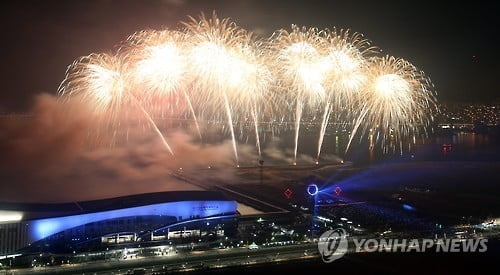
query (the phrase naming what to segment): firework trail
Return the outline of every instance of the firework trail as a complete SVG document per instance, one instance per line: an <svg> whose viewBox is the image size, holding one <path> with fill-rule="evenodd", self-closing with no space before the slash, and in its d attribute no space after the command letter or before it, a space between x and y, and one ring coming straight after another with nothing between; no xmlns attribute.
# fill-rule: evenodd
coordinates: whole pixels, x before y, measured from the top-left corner
<svg viewBox="0 0 500 275"><path fill-rule="evenodd" d="M357 132L358 129L365 118L366 115L368 110L367 108L363 107L362 110L359 115L355 120L353 124L354 124L353 128L348 141L345 152L347 152L353 139L353 138ZM362 105L365 106L367 105Z"/></svg>
<svg viewBox="0 0 500 275"><path fill-rule="evenodd" d="M296 164L299 134L303 110L305 106L315 109L325 98L325 89L323 85L325 73L325 63L322 59L322 52L325 48L326 42L324 38L316 28L302 28L292 25L292 31L280 30L272 36L270 43L270 47L274 54L277 61L274 68L275 72L282 81L283 88L286 92L288 100L296 99L295 108L295 113L294 164Z"/></svg>
<svg viewBox="0 0 500 275"><path fill-rule="evenodd" d="M325 105L325 109L323 115L322 122L320 128L320 133L319 137L317 155L316 157L316 161L318 164L320 155L324 137L328 124L329 118L331 114L332 109L330 104L328 101Z"/></svg>
<svg viewBox="0 0 500 275"><path fill-rule="evenodd" d="M273 100L272 96L269 92L273 78L270 70L265 64L265 54L260 46L259 48L260 43L247 39L235 49L236 53L231 70L229 91L228 95L235 110L239 117L246 117L250 116L253 122L255 132L256 144L258 151L259 160L262 159L260 138L259 131L259 118L264 116L259 116L259 113L264 112L269 109L269 104L272 104ZM269 102L264 102L265 98Z"/></svg>
<svg viewBox="0 0 500 275"><path fill-rule="evenodd" d="M367 64L366 57L377 52L377 48L370 46L370 42L359 33L350 34L348 30L338 30L334 28L333 30L325 29L321 34L325 36L326 42L326 54L320 61L323 65L325 76L324 86L326 87L327 98L325 101L325 107L321 122L320 135L318 140L317 161L320 156L324 137L329 121L332 108L335 109L335 122L345 125L348 118L353 114L360 97L360 93L365 85L366 79Z"/></svg>
<svg viewBox="0 0 500 275"><path fill-rule="evenodd" d="M238 28L232 23L228 19L220 20L214 14L212 18L207 20L203 14L199 21L191 17L191 23L185 23L186 28L194 41L194 45L190 50L189 58L196 78L196 87L197 92L202 94L199 99L208 103L217 104L216 100L222 100L228 121L228 126L230 130L235 158L237 166L239 162L237 148L234 132L231 109L227 95L226 86L227 76L229 71L227 69L230 65L231 61L230 50L237 42L237 37L243 33L243 30Z"/></svg>
<svg viewBox="0 0 500 275"><path fill-rule="evenodd" d="M164 136L159 129L149 113L148 113L140 103L141 102L137 101L135 97L132 97L134 102L144 115L155 131L160 138L163 144L168 151L173 155L174 155L173 151L170 146L166 140Z"/></svg>
<svg viewBox="0 0 500 275"><path fill-rule="evenodd" d="M262 62L263 57L252 38L252 33L238 27L227 18L219 20L214 13L209 20L202 14L199 20L192 18L190 22L184 24L189 35L192 39L192 47L190 51L190 60L191 68L195 75L195 79L198 95L198 99L215 113L222 109L225 110L231 135L237 166L239 161L233 123L234 111L239 117L253 114L254 124L258 123L256 114L259 102L267 90L272 75ZM255 135L258 139L258 131ZM260 141L256 142L260 147Z"/></svg>

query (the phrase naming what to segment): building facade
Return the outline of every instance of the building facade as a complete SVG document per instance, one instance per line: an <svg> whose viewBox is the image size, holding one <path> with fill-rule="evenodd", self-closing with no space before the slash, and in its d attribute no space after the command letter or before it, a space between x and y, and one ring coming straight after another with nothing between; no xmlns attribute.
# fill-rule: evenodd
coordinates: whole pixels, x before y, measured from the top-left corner
<svg viewBox="0 0 500 275"><path fill-rule="evenodd" d="M4 222L0 224L0 255L15 254L58 253L68 253L76 251L86 251L97 250L107 246L139 242L159 242L163 241L176 242L188 241L192 238L226 236L235 235L237 227L239 215L236 202L226 198L218 193L206 191L177 191L171 192L153 193L93 201L56 204L0 204L0 211L22 213L22 217L17 221Z"/></svg>

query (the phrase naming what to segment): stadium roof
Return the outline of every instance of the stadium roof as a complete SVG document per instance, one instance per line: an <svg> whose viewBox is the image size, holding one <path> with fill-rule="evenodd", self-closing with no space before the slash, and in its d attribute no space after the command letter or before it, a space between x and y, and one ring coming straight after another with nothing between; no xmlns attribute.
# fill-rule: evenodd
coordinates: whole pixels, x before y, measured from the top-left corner
<svg viewBox="0 0 500 275"><path fill-rule="evenodd" d="M42 217L52 217L66 215L73 215L126 208L155 204L168 202L189 201L233 201L221 193L210 191L169 191L167 192L147 193L118 197L96 200L75 202L59 203L4 203L0 202L0 210L20 211L24 212L24 220Z"/></svg>

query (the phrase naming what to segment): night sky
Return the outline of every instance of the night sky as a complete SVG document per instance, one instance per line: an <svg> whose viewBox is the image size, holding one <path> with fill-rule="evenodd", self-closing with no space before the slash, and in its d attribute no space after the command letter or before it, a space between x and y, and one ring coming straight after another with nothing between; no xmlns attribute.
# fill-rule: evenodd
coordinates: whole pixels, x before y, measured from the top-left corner
<svg viewBox="0 0 500 275"><path fill-rule="evenodd" d="M24 1L20 0L0 4L2 33L1 58L2 91L0 95L0 113L28 111L34 96L43 92L54 95L67 67L75 58L95 52L109 52L121 41L134 32L144 29L180 28L179 21L186 21L188 15L197 16L202 12L209 13L215 10L220 17L230 17L239 25L266 37L279 28L289 28L291 24L322 28L330 27L346 28L362 33L386 54L407 59L430 76L435 85L441 102L498 102L500 87L500 57L498 47L500 9L491 1L470 1L463 4L452 1L396 1L389 3L378 1L306 1L278 0L254 1L232 0L224 1L156 0L146 1L114 0L62 1Z"/></svg>

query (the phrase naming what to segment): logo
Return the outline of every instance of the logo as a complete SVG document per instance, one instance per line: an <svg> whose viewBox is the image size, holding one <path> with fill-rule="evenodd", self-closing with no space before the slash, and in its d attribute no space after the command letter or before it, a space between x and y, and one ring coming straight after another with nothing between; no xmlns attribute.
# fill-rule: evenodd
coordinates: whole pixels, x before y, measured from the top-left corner
<svg viewBox="0 0 500 275"><path fill-rule="evenodd" d="M320 237L318 243L318 249L321 255L322 259L325 263L330 263L344 256L347 251L348 247L348 242L346 238L346 231L341 228L336 228L338 229L329 230L323 233Z"/></svg>
<svg viewBox="0 0 500 275"><path fill-rule="evenodd" d="M487 251L487 246L488 240L476 235L468 235L463 232L456 232L466 235L464 236L473 238L465 238L461 235L455 238L450 238L438 239L436 234L436 239L363 239L351 238L354 248L350 251L354 253L367 252L375 252L410 253L432 251L439 253L459 252L466 253L483 253ZM330 263L344 256L348 249L348 243L346 231L342 228L338 228L333 230L328 230L321 235L318 241L318 249L324 263Z"/></svg>

